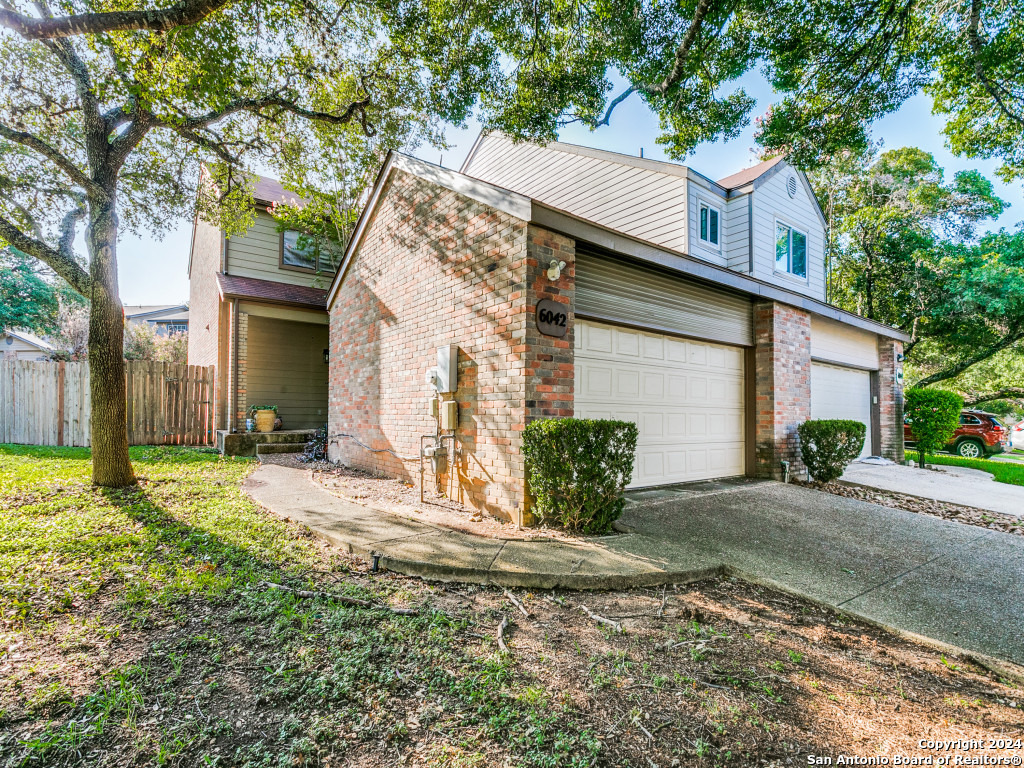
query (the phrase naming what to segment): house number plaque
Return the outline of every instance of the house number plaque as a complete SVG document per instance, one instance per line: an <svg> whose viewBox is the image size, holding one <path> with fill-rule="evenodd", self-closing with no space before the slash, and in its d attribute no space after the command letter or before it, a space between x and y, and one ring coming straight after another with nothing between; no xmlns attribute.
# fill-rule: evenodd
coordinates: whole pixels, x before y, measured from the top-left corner
<svg viewBox="0 0 1024 768"><path fill-rule="evenodd" d="M565 305L546 298L537 303L535 316L538 329L544 335L561 338L566 335L568 324L568 311Z"/></svg>

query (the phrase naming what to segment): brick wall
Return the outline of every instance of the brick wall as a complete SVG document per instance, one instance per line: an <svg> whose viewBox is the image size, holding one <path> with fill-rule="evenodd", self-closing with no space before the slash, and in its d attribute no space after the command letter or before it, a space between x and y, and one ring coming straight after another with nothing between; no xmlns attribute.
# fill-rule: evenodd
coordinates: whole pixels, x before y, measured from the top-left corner
<svg viewBox="0 0 1024 768"><path fill-rule="evenodd" d="M904 459L903 406L903 389L896 373L898 369L902 369L902 362L897 362L903 350L902 342L878 336L879 364L879 398L878 409L881 437L881 453L885 457L901 463Z"/></svg>
<svg viewBox="0 0 1024 768"><path fill-rule="evenodd" d="M462 452L452 474L426 480L452 488L454 498L504 518L521 514L524 473L519 441L525 418L525 371L527 367L527 225L523 221L399 170L385 191L330 311L331 347L329 433L347 433L379 452L371 452L347 438L337 438L330 446L330 459L418 483L419 435L435 433L436 424L427 411L432 388L426 380L440 346L453 343L459 345L459 387L455 397L461 408L457 435Z"/></svg>
<svg viewBox="0 0 1024 768"><path fill-rule="evenodd" d="M810 317L807 312L777 302L755 302L753 310L755 339L755 464L757 477L781 478L780 461L789 460L791 474L806 477L806 470L800 458L799 444L796 428L810 417Z"/></svg>
<svg viewBox="0 0 1024 768"><path fill-rule="evenodd" d="M235 365L236 376L234 408L234 421L237 431L245 431L245 422L249 406L253 404L248 402L248 379L247 375L249 314L239 311L237 323L237 361Z"/></svg>

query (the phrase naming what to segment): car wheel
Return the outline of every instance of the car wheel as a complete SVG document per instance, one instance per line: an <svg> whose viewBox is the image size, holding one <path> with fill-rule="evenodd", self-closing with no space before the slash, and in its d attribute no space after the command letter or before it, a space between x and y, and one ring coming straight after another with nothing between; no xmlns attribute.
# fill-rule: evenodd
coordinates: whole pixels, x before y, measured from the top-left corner
<svg viewBox="0 0 1024 768"><path fill-rule="evenodd" d="M979 442L972 440L965 440L958 444L956 451L961 457L972 459L984 458L984 448Z"/></svg>

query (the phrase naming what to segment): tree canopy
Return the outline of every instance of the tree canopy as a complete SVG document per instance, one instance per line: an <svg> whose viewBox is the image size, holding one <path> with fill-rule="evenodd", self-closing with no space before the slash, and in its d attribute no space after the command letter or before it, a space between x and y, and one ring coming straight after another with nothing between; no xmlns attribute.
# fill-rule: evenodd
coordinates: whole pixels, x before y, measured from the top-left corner
<svg viewBox="0 0 1024 768"><path fill-rule="evenodd" d="M912 368L921 375L912 384L922 386L958 377L973 366L1005 350L1018 349L1024 337L1024 232L977 234L980 226L1002 213L1007 204L995 195L990 181L976 171L959 172L947 183L943 170L931 155L913 147L846 157L815 174L815 182L831 223L830 299L844 308L902 329L912 337L904 349Z"/></svg>

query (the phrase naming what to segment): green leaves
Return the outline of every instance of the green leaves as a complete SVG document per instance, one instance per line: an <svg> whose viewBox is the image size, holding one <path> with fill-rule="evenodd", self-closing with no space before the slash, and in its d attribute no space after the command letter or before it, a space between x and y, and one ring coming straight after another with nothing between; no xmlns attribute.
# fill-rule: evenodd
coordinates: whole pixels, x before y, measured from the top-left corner
<svg viewBox="0 0 1024 768"><path fill-rule="evenodd" d="M813 478L822 483L828 483L841 477L850 462L857 458L864 446L867 425L858 421L834 419L836 420L809 420L799 425L797 429L800 440L801 457Z"/></svg>
<svg viewBox="0 0 1024 768"><path fill-rule="evenodd" d="M947 446L959 424L959 419L964 399L957 394L946 390L913 388L907 391L905 397L904 413L920 454L920 464L924 467L926 455Z"/></svg>

